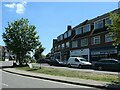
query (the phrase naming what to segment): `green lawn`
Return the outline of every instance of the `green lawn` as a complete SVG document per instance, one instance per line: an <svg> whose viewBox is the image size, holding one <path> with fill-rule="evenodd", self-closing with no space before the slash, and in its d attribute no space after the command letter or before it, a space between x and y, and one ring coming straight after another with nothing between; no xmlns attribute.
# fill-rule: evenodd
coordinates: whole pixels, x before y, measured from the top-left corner
<svg viewBox="0 0 120 90"><path fill-rule="evenodd" d="M62 76L76 78L84 79L88 79L100 81L111 82L118 82L119 81L118 76L118 75L103 74L92 73L90 72L74 71L66 70L62 69L58 69L52 68L42 67L42 69L37 69L39 68L35 69L31 69L28 67L17 67L17 69L23 70L31 72L40 73L52 75L58 76Z"/></svg>
<svg viewBox="0 0 120 90"><path fill-rule="evenodd" d="M2 58L0 58L0 61L2 61Z"/></svg>

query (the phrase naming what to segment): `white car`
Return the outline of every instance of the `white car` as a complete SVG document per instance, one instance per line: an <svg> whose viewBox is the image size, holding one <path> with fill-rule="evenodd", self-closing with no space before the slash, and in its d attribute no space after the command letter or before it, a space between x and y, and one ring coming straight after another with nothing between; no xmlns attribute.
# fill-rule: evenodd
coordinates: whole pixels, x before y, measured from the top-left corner
<svg viewBox="0 0 120 90"><path fill-rule="evenodd" d="M93 65L84 58L80 57L70 57L68 60L68 64L67 62L68 67L76 67L80 68L84 67L88 66L86 67L90 66L91 67Z"/></svg>

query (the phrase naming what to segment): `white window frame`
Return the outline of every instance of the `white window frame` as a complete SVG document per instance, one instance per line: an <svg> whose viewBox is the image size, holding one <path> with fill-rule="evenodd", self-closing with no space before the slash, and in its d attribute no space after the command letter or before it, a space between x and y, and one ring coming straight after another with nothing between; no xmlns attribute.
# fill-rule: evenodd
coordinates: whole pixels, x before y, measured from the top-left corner
<svg viewBox="0 0 120 90"><path fill-rule="evenodd" d="M64 38L67 38L68 36L66 31L64 34Z"/></svg>
<svg viewBox="0 0 120 90"><path fill-rule="evenodd" d="M70 37L72 33L72 31L71 30L67 31L68 35L67 33L68 36L66 37Z"/></svg>
<svg viewBox="0 0 120 90"><path fill-rule="evenodd" d="M55 51L57 51L57 46L55 46Z"/></svg>
<svg viewBox="0 0 120 90"><path fill-rule="evenodd" d="M83 34L82 33L82 28L84 27L79 27L75 29L75 35ZM78 33L79 32L81 33Z"/></svg>
<svg viewBox="0 0 120 90"><path fill-rule="evenodd" d="M64 43L61 45L63 50L64 47L65 49L65 44Z"/></svg>
<svg viewBox="0 0 120 90"><path fill-rule="evenodd" d="M90 31L91 25L89 24L85 25L83 27L83 33L89 32ZM86 26L90 27L88 28L89 30L86 30L85 28Z"/></svg>
<svg viewBox="0 0 120 90"><path fill-rule="evenodd" d="M92 45L96 44L100 44L100 40L100 36L95 36L91 38L91 43ZM99 42L96 42L97 38L99 41Z"/></svg>
<svg viewBox="0 0 120 90"><path fill-rule="evenodd" d="M106 16L105 21L105 25L112 25L112 21L109 17L107 17ZM107 19L110 20L111 20L111 23L110 24L106 22L108 21L106 21Z"/></svg>
<svg viewBox="0 0 120 90"><path fill-rule="evenodd" d="M58 50L60 50L60 45L58 45Z"/></svg>
<svg viewBox="0 0 120 90"><path fill-rule="evenodd" d="M94 29L99 29L98 26L97 28L95 24L101 21L103 22L103 26L101 28L105 27L104 26L104 21L103 20L105 19L101 19L94 22Z"/></svg>
<svg viewBox="0 0 120 90"><path fill-rule="evenodd" d="M108 33L106 34L105 35L105 42L112 42L113 40Z"/></svg>
<svg viewBox="0 0 120 90"><path fill-rule="evenodd" d="M70 42L66 42L66 48L69 48L70 46Z"/></svg>

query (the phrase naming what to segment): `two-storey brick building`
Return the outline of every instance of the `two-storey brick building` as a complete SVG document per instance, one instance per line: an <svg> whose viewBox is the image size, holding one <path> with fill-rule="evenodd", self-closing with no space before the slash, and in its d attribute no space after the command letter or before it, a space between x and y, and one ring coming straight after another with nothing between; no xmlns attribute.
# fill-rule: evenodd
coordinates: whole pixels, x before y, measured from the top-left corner
<svg viewBox="0 0 120 90"><path fill-rule="evenodd" d="M70 25L67 27L67 31L64 33L58 36L56 40L55 38L53 41L53 48L51 50L51 56L52 58L56 58L63 62L69 60L67 59L71 56L80 56L85 58L89 60L89 61L93 61L98 60L102 58L116 58L117 56L117 49L116 47L112 45L114 41L112 39L109 35L108 32L106 24L112 24L112 22L109 18L109 13L106 13L106 14L99 16L90 20L86 20L78 25L72 28ZM110 12L112 13L116 13L120 14L120 8L113 11Z"/></svg>

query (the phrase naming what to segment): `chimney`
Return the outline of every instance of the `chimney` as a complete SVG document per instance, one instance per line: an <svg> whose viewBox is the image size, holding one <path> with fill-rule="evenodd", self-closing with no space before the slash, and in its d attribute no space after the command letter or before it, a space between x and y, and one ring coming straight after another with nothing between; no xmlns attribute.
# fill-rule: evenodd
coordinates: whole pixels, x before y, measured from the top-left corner
<svg viewBox="0 0 120 90"><path fill-rule="evenodd" d="M69 24L67 27L67 30L71 30L72 28L71 24L70 26Z"/></svg>

